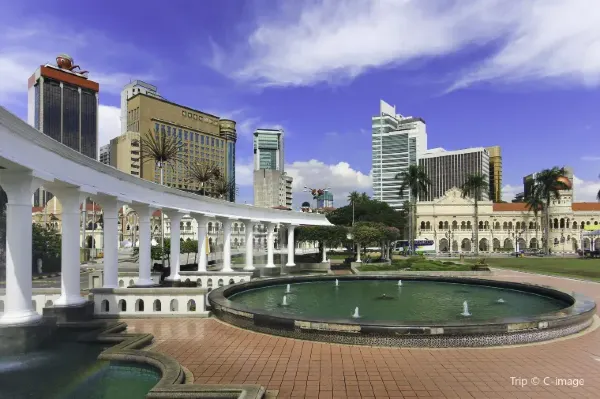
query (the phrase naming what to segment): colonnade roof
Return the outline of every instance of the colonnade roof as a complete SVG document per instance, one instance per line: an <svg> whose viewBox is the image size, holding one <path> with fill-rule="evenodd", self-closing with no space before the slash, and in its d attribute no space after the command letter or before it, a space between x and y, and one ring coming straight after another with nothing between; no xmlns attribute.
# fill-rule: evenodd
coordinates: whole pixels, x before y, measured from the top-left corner
<svg viewBox="0 0 600 399"><path fill-rule="evenodd" d="M109 196L133 207L146 205L158 209L175 209L184 213L277 223L288 223L298 225L316 225L327 226L331 224L323 214L280 210L233 203L190 193L157 184L126 173L92 159L58 142L42 133L2 107L0 107L0 168L10 171L29 173L42 180L42 184L48 184L52 186L76 187L92 196Z"/></svg>

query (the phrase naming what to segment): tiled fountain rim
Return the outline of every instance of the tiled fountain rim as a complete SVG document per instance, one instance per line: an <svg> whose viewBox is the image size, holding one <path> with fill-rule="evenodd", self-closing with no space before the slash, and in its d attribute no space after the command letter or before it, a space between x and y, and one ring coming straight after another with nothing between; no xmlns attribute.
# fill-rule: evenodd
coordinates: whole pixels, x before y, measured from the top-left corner
<svg viewBox="0 0 600 399"><path fill-rule="evenodd" d="M536 316L504 318L481 322L474 322L467 319L463 322L399 323L387 321L373 321L361 323L360 319L345 318L339 319L311 318L269 314L267 311L250 308L228 299L231 295L252 289L275 285L288 284L317 281L324 281L385 280L397 281L399 277L373 274L368 275L362 274L358 276L307 276L260 279L234 285L221 287L210 292L208 299L218 317L221 311L249 316L254 319L260 319L261 329L272 323L273 327L285 325L307 323L319 323L360 328L362 332L377 333L392 333L396 335L414 335L416 329L424 328L433 330L432 334L448 335L453 334L467 335L472 334L496 334L500 332L517 331L515 325L525 325L535 323L548 323L542 328L565 327L577 324L592 318L595 313L596 305L592 299L577 293L569 293L550 287L538 285L468 277L424 276L403 276L402 281L431 281L475 285L484 285L499 288L513 289L545 296L566 302L572 305L555 312ZM439 329L445 330L440 334Z"/></svg>
<svg viewBox="0 0 600 399"><path fill-rule="evenodd" d="M171 357L160 353L141 349L151 344L154 338L152 334L144 333L123 333L127 328L127 324L123 322L115 322L102 325L102 327L79 336L79 340L83 342L114 343L117 344L103 351L97 359L102 360L120 362L137 363L151 366L159 371L162 379L149 391L146 398L150 399L155 398L180 398L199 399L203 398L258 399L262 398L265 391L261 385L241 384L213 385L205 384L186 384L185 377L186 373L180 363Z"/></svg>

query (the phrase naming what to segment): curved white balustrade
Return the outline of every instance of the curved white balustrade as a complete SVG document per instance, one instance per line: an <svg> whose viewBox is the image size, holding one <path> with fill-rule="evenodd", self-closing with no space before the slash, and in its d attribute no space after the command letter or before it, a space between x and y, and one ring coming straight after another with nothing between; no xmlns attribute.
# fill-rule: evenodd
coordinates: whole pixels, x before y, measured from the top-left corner
<svg viewBox="0 0 600 399"><path fill-rule="evenodd" d="M175 221L186 213L201 221L199 228L199 241L204 242L206 234L206 224L209 218L218 218L224 225L223 272L231 271L230 257L231 229L227 228L233 220L240 220L248 226L258 223L274 226L280 224L291 226L304 225L331 225L324 215L248 206L210 198L159 185L128 174L89 158L43 134L0 106L0 184L7 194L7 236L6 297L4 314L0 318L0 324L14 325L35 322L41 317L32 306L31 196L36 189L42 186L56 196L62 205L61 294L53 306L80 306L84 301L80 294L79 234L80 206L86 197L91 197L102 206L105 223L104 240L104 288L118 289L117 219L119 206L129 204L140 216L138 286L151 286L151 249L150 218L154 209L161 209ZM179 252L174 244L172 258L173 269L168 280L180 279L177 263ZM206 255L203 244L199 252L200 270L206 270ZM179 243L179 232L172 228L171 241ZM268 265L272 265L273 242L271 238L268 250L271 255ZM253 270L252 256L248 256L246 270ZM288 253L288 264L294 264L294 250ZM252 240L248 240L247 254L252 254ZM293 239L293 231L289 236Z"/></svg>

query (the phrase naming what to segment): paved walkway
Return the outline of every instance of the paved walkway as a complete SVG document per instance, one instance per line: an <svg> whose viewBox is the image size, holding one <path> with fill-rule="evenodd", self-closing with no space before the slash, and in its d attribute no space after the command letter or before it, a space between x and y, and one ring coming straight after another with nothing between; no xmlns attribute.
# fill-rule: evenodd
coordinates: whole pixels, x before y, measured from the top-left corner
<svg viewBox="0 0 600 399"><path fill-rule="evenodd" d="M600 328L577 337L541 344L516 347L472 349L411 349L351 346L303 341L255 333L230 326L214 319L163 319L141 320L126 320L130 331L153 333L157 339L153 349L172 356L193 372L196 383L257 383L278 392L277 398L490 398L600 398ZM499 270L495 278L555 286L562 289L577 291L592 297L600 304L600 284ZM557 386L557 379L582 379L583 386Z"/></svg>

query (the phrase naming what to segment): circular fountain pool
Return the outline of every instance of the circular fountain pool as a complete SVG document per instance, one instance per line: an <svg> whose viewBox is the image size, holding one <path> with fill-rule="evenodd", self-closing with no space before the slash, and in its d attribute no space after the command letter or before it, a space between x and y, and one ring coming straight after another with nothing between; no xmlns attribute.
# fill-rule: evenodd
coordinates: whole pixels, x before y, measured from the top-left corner
<svg viewBox="0 0 600 399"><path fill-rule="evenodd" d="M217 317L236 325L263 332L305 339L372 345L425 346L479 346L513 344L545 340L574 333L590 326L595 310L595 303L587 298L573 296L550 288L516 283L465 278L423 277L406 277L402 281L386 276L356 276L334 277L306 276L302 277L258 280L221 288L210 293L209 300Z"/></svg>

